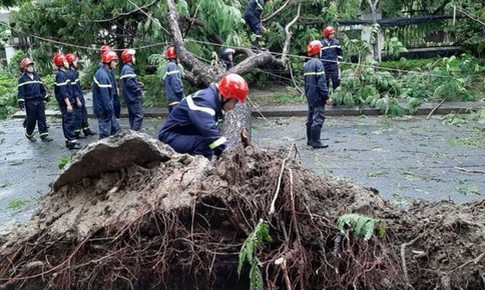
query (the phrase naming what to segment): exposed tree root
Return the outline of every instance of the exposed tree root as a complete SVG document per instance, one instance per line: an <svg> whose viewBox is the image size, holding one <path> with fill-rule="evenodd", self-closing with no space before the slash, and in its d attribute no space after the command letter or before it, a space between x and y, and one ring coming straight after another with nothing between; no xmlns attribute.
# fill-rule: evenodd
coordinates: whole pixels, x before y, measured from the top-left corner
<svg viewBox="0 0 485 290"><path fill-rule="evenodd" d="M238 254L244 241L261 218L268 221L273 242L264 244L257 252L265 282L264 289L413 289L431 289L437 285L441 287L480 289L484 278L483 250L485 246L481 228L465 222L471 220L482 224L485 201L466 205L440 204L416 204L408 214L387 204L375 192L350 184L316 176L282 151L269 151L240 147L222 157L211 172L204 171L206 160L179 155L150 167L133 166L65 186L47 196L37 215L30 224L10 236L0 250L0 286L10 289L248 289L248 269L244 267L241 277L237 276ZM374 235L369 241L354 237L350 230L342 233L334 223L340 215L351 212L384 219L389 226L384 239ZM412 256L413 250L427 255ZM275 187L278 183L280 188L275 199Z"/></svg>

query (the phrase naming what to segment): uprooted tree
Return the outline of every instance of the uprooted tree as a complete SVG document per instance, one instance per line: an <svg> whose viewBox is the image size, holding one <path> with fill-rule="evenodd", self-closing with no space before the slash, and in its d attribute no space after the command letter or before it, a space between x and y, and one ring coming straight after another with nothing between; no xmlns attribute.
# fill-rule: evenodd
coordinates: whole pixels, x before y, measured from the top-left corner
<svg viewBox="0 0 485 290"><path fill-rule="evenodd" d="M37 213L29 223L3 239L0 251L0 289L249 289L319 289L483 289L485 281L485 229L484 222L485 200L461 205L445 202L435 204L417 203L405 211L382 200L376 191L313 174L294 159L292 151L279 151L237 146L221 156L212 169L204 157L178 154L165 145L142 133L126 132L90 145L76 154L54 182L52 192L44 198Z"/></svg>

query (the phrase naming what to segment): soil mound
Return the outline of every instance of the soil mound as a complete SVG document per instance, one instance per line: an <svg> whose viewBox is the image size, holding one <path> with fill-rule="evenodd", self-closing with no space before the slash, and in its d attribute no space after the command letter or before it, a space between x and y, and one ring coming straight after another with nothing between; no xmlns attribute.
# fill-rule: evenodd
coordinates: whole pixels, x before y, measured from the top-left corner
<svg viewBox="0 0 485 290"><path fill-rule="evenodd" d="M213 164L202 157L179 154L145 134L128 132L98 142L79 152L54 183L53 190L42 202L39 210L30 223L8 236L0 250L0 288L13 289L248 289L250 285L268 289L438 289L485 289L485 201L459 205L447 202L431 204L419 202L406 211L383 201L376 191L315 174L307 170L287 152L237 147L226 153ZM337 219L350 212L387 226L382 238L372 226L368 239L356 236L359 225L337 226ZM248 236L258 240L255 229L264 220L272 242L248 243ZM239 265L238 258L244 251L253 262ZM254 246L248 250L240 251L249 244ZM242 265L240 277L236 271Z"/></svg>

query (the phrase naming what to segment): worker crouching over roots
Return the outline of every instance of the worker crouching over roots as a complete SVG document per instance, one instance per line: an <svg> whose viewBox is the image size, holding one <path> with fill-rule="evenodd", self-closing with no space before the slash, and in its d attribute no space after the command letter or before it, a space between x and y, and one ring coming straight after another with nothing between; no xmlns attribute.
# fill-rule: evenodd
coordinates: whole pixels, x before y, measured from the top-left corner
<svg viewBox="0 0 485 290"><path fill-rule="evenodd" d="M244 103L248 92L248 84L242 77L236 74L229 74L222 77L219 82L184 98L173 110L169 115L159 133L159 140L169 145L176 151L180 153L186 153L194 155L202 155L210 160L214 155L219 156L223 152L226 147L226 138L222 136L219 128L217 122L222 116L222 111L227 112L233 109L238 102Z"/></svg>

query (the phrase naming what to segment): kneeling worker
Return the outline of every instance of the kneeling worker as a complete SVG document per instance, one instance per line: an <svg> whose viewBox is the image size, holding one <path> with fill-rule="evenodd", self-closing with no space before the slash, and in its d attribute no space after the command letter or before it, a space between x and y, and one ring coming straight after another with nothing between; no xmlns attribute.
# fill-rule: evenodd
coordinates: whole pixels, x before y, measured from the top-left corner
<svg viewBox="0 0 485 290"><path fill-rule="evenodd" d="M222 136L219 128L217 122L222 116L222 110L226 112L232 110L238 102L244 103L248 92L248 84L242 77L236 74L229 74L222 77L218 82L183 99L173 110L169 115L159 133L159 140L169 145L176 151L180 153L186 153L194 155L202 155L210 160L213 155L219 156L226 147L226 138Z"/></svg>

